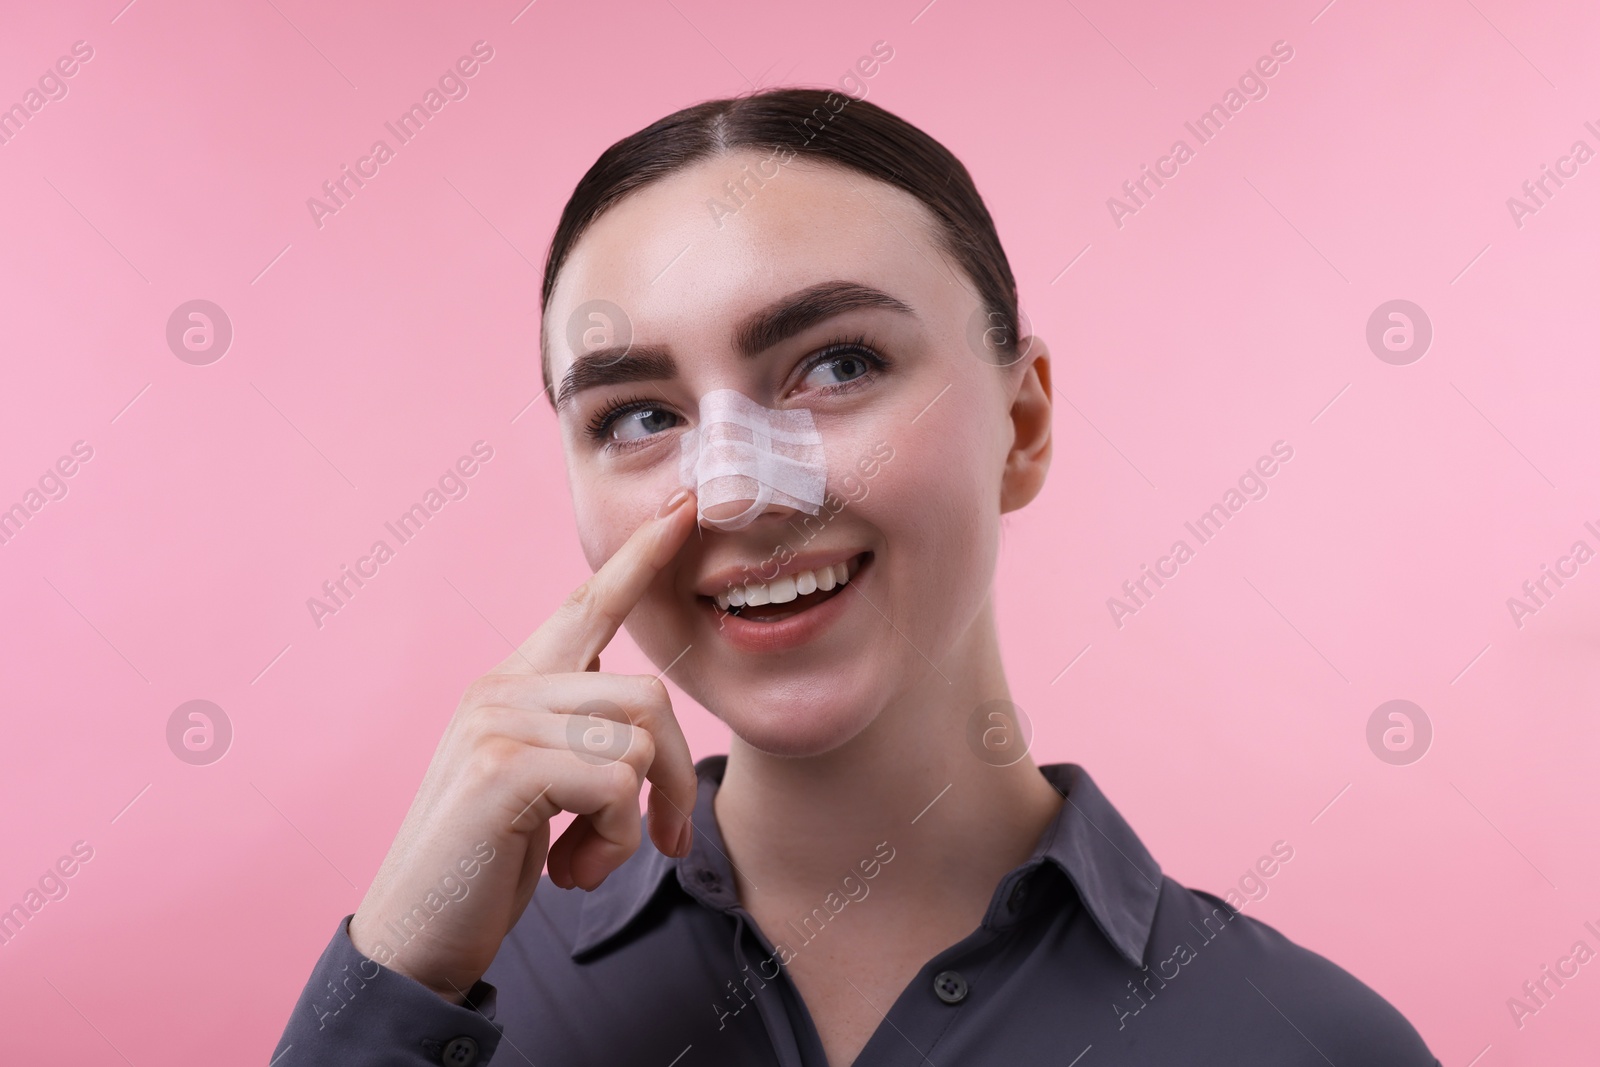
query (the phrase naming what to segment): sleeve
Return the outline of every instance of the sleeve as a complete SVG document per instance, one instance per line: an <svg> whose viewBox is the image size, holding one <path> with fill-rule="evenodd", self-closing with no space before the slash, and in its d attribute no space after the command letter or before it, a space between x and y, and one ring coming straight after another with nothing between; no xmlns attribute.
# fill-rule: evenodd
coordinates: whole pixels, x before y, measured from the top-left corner
<svg viewBox="0 0 1600 1067"><path fill-rule="evenodd" d="M494 1021L496 988L480 979L468 992L466 1006L453 1005L425 986L362 955L349 939L348 926L354 915L346 915L324 950L299 998L271 1060L271 1067L373 1067L380 1065L444 1065L448 1067L481 1067L489 1062L501 1038L503 1026Z"/></svg>

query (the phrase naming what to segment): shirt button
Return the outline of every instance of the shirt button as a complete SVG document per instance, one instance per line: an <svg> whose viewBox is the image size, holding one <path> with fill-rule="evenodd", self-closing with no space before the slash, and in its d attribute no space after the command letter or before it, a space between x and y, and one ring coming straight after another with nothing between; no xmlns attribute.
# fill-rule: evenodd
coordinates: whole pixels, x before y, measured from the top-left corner
<svg viewBox="0 0 1600 1067"><path fill-rule="evenodd" d="M716 873L708 869L700 869L696 876L701 883L709 886L714 885L719 881L718 877Z"/></svg>
<svg viewBox="0 0 1600 1067"><path fill-rule="evenodd" d="M468 1036L457 1036L446 1045L441 1056L442 1063L450 1067L470 1067L478 1061L478 1047L475 1039Z"/></svg>
<svg viewBox="0 0 1600 1067"><path fill-rule="evenodd" d="M955 1004L964 1000L968 992L968 984L962 975L955 971L945 971L937 975L934 980L934 989L938 997L947 1004Z"/></svg>
<svg viewBox="0 0 1600 1067"><path fill-rule="evenodd" d="M1019 881L1010 895L1008 903L1009 909L1014 912L1020 910L1027 895L1027 885L1026 881Z"/></svg>

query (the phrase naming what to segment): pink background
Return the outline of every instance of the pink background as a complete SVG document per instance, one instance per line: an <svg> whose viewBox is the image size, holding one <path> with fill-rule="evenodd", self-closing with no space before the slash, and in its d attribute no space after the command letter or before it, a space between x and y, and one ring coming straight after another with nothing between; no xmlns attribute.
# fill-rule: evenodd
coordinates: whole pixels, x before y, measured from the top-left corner
<svg viewBox="0 0 1600 1067"><path fill-rule="evenodd" d="M0 41L0 106L16 101L79 39L95 54L0 152L5 385L0 391L0 507L16 502L80 439L94 455L0 552L5 717L0 906L10 907L79 839L95 855L0 953L8 1062L265 1063L319 950L372 878L459 694L584 578L553 419L538 391L538 269L571 186L606 145L681 106L760 85L833 85L881 39L895 54L866 84L870 99L920 125L967 162L998 223L1033 324L1057 355L1056 465L1042 499L1008 520L997 597L1013 696L1037 724L1036 759L1084 763L1173 877L1222 894L1280 839L1296 851L1247 911L1348 968L1406 1012L1448 1067L1576 1063L1600 1036L1600 962L1590 963L1519 1029L1506 1002L1600 923L1600 850L1596 850L1600 561L1592 561L1519 629L1505 602L1600 522L1594 309L1600 159L1517 226L1505 202L1600 124L1599 9L1581 2L1120 4L812 3L777 12L745 3L387 5L110 3L11 5ZM305 602L480 439L495 455L428 527L319 630ZM1105 604L1279 439L1295 449L1269 486L1121 629ZM495 52L455 100L319 230L305 205L479 39ZM1119 229L1105 202L1158 157L1278 39L1295 50L1255 99ZM204 367L178 360L164 337L173 309L194 298L220 304L236 331L225 357ZM1435 734L1421 761L1391 766L1368 749L1365 724L1378 704L1400 697L1424 708ZM193 767L168 751L167 718L189 699L216 701L235 729L224 760ZM1366 346L1368 315L1397 297L1425 308L1435 339L1419 362L1391 366ZM675 693L696 757L725 750L726 729ZM624 633L607 654L608 670L647 668Z"/></svg>

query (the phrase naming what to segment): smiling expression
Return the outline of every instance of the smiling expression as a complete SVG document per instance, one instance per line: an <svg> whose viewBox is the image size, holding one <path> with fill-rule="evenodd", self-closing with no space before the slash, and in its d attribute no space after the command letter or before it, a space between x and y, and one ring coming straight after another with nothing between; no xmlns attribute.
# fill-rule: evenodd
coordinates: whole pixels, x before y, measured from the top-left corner
<svg viewBox="0 0 1600 1067"><path fill-rule="evenodd" d="M680 443L706 391L731 387L769 409L807 408L825 444L829 498L816 516L774 506L735 532L702 526L657 578L625 624L638 645L678 683L751 745L772 753L799 755L828 751L865 729L882 710L930 682L946 686L939 664L955 667L990 596L1012 423L1007 417L1022 371L981 360L968 346L968 325L980 305L966 276L938 247L934 218L913 195L853 171L797 160L736 215L715 222L707 203L760 154L742 151L700 161L633 192L593 221L564 263L546 312L550 366L580 541L590 566L598 568L677 486ZM632 336L627 349L572 351L564 325L590 300L607 300L625 311ZM837 563L849 582L821 588Z"/></svg>

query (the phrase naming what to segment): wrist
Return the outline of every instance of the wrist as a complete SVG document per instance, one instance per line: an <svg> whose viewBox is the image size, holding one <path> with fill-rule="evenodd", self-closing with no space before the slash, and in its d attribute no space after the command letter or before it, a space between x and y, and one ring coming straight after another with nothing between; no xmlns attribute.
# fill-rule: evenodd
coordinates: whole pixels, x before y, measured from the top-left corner
<svg viewBox="0 0 1600 1067"><path fill-rule="evenodd" d="M464 1006L468 998L468 990L457 987L447 979L441 984L419 974L412 972L399 961L396 954L388 953L388 959L380 960L374 955L376 948L367 944L358 923L359 910L348 923L346 932L353 947L364 957L395 973L413 981L434 993L448 1003L458 1006Z"/></svg>

